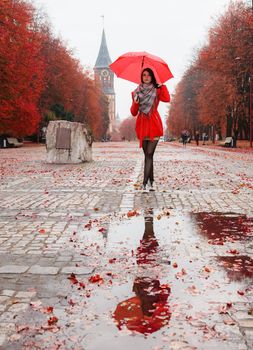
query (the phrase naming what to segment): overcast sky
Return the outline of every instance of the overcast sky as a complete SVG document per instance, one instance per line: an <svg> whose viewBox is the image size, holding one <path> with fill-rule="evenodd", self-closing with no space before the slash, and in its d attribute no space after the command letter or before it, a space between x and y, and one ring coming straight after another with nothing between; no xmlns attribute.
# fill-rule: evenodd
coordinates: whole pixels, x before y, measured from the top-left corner
<svg viewBox="0 0 253 350"><path fill-rule="evenodd" d="M67 42L69 47L74 48L74 56L78 58L84 66L88 66L93 69L99 51L103 26L101 15L105 17L104 22L107 44L112 62L123 53L130 51L147 51L163 58L169 65L174 77L166 83L169 91L173 93L176 85L180 80L196 50L204 44L207 38L208 28L212 25L215 18L224 12L230 0L159 0L155 1L145 0L36 0L32 0L36 7L42 7L47 14L53 26L55 33ZM135 89L135 84L120 79L115 76L116 110L122 120L130 115L129 109L131 102L130 92ZM166 104L161 103L159 110L163 119L167 110Z"/></svg>

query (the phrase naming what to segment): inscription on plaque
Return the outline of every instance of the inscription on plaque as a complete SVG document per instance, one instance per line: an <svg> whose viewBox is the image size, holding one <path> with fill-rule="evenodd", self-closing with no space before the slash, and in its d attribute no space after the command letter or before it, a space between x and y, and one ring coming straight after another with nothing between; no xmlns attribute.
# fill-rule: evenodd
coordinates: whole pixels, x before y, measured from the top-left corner
<svg viewBox="0 0 253 350"><path fill-rule="evenodd" d="M70 149L71 147L71 129L67 128L63 128L61 127L57 129L56 140L56 149Z"/></svg>

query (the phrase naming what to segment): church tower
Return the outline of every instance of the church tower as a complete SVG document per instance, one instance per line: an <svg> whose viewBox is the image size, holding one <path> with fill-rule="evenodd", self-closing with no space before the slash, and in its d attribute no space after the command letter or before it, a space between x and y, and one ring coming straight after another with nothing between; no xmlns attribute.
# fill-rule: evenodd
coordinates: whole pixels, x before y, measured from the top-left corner
<svg viewBox="0 0 253 350"><path fill-rule="evenodd" d="M112 132L115 126L115 103L114 80L114 74L109 67L111 61L106 41L105 32L103 28L101 43L97 59L94 68L95 80L101 83L102 90L108 99L109 105L109 124L108 133Z"/></svg>

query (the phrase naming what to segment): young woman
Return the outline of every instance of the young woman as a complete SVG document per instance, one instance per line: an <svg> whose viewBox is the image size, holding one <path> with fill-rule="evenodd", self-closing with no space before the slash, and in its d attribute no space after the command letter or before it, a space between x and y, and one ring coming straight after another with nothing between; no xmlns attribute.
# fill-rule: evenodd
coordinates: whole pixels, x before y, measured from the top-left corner
<svg viewBox="0 0 253 350"><path fill-rule="evenodd" d="M157 84L153 71L149 68L145 68L142 72L141 77L141 83L132 93L132 98L131 115L136 116L137 114L136 127L136 132L137 136L140 141L140 147L142 147L145 157L143 182L142 189L146 190L147 183L150 187L150 190L153 190L154 175L153 164L153 156L160 137L163 136L163 128L161 118L157 110L159 101L166 102L170 102L170 95L166 86Z"/></svg>

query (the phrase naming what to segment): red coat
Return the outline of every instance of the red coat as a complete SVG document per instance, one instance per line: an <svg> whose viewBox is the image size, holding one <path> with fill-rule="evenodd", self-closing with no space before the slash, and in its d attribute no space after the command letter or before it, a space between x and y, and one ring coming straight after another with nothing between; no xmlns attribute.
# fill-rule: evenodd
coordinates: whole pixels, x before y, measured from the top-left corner
<svg viewBox="0 0 253 350"><path fill-rule="evenodd" d="M170 95L166 86L167 85L163 85L157 89L157 97L154 103L152 114L148 118L143 112L139 112L139 103L134 102L134 92L132 92L132 105L130 110L132 115L135 116L137 115L136 126L135 130L138 138L140 141L140 147L142 147L142 141L145 137L149 137L151 141L156 137L163 136L163 127L162 123L161 118L157 110L160 101L165 102L170 102Z"/></svg>

